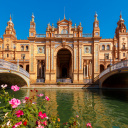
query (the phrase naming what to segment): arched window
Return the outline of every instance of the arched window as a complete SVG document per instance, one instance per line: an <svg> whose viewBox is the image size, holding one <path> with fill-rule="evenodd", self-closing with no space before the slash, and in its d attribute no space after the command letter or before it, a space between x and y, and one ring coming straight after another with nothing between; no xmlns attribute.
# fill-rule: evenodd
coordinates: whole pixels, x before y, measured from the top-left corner
<svg viewBox="0 0 128 128"><path fill-rule="evenodd" d="M65 29L64 28L61 32L61 34L68 34L68 31Z"/></svg>
<svg viewBox="0 0 128 128"><path fill-rule="evenodd" d="M107 50L110 50L110 45L107 45Z"/></svg>
<svg viewBox="0 0 128 128"><path fill-rule="evenodd" d="M24 46L21 46L21 51L24 51Z"/></svg>
<svg viewBox="0 0 128 128"><path fill-rule="evenodd" d="M26 46L26 51L28 51L28 46Z"/></svg>
<svg viewBox="0 0 128 128"><path fill-rule="evenodd" d="M102 50L105 50L105 45L102 45Z"/></svg>

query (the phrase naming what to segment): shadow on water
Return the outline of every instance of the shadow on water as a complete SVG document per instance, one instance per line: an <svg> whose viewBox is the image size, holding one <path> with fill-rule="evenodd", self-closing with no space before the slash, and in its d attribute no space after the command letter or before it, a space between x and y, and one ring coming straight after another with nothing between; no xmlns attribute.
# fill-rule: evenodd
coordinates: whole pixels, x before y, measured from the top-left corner
<svg viewBox="0 0 128 128"><path fill-rule="evenodd" d="M20 87L25 86L23 85L27 85L26 84L25 80L20 77L17 75L10 73L0 73L0 85L5 84L7 84L9 88L11 85L18 85Z"/></svg>

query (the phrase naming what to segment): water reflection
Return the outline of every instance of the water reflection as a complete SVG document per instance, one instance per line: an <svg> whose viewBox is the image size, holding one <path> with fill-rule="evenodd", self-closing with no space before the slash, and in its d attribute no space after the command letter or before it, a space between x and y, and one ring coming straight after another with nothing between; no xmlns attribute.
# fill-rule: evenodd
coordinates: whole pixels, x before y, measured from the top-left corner
<svg viewBox="0 0 128 128"><path fill-rule="evenodd" d="M79 115L79 121L81 125L81 128L85 128L86 123L90 122L94 128L127 128L128 126L128 108L127 110L128 102L128 90L121 90L123 91L117 90L91 90L73 89L38 89L38 94L42 93L49 97L50 101L46 103L46 112L49 116L52 115L56 115L58 114L61 120L61 123L67 122L70 117L77 115ZM17 92L17 95L14 95L18 98L23 99L26 95L31 97L34 94L28 89L23 89L19 91L21 92ZM38 98L37 100L36 98L37 102L39 102Z"/></svg>

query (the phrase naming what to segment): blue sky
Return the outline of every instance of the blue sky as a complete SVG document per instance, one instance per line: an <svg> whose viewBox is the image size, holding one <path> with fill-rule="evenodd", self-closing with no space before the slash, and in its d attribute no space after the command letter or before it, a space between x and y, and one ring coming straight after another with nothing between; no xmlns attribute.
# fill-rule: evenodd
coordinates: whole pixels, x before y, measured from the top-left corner
<svg viewBox="0 0 128 128"><path fill-rule="evenodd" d="M82 23L83 31L83 33L92 33L93 27L93 25L95 10L98 14L99 25L100 27L101 33L100 33L102 38L112 38L114 37L115 29L117 26L117 22L119 19L120 11L122 11L122 17L125 21L125 24L127 28L128 26L128 1L126 0L74 0L62 0L64 1L58 0L21 0L23 1L15 0L7 0L5 1L1 0L0 5L1 3L0 12L0 37L4 32L7 25L7 21L9 21L9 17L11 13L12 14L12 18L16 32L17 38L20 39L27 39L29 32L30 22L32 13L34 13L35 17L36 27L37 34L44 34L46 30L47 24L50 22L51 25L53 22L56 27L56 24L59 19L62 20L64 16L64 8L65 6L65 11L66 19L71 19L73 24L72 24L74 27L74 24L79 25L80 21Z"/></svg>

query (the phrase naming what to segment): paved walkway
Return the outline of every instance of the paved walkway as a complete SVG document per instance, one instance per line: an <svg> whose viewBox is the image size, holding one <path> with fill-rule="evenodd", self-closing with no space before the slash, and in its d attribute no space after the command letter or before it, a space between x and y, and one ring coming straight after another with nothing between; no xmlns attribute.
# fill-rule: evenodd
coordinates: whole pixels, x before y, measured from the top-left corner
<svg viewBox="0 0 128 128"><path fill-rule="evenodd" d="M93 89L98 88L99 88L99 85L95 85L91 84L92 85L77 84L63 85L49 84L43 84L45 85L39 84L32 84L34 85L30 85L30 87L24 86L21 88L73 88L71 89L75 88L74 89L79 88L83 89L81 88L93 88L91 89L95 88Z"/></svg>

